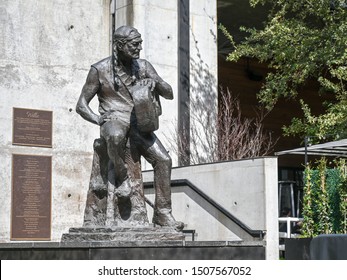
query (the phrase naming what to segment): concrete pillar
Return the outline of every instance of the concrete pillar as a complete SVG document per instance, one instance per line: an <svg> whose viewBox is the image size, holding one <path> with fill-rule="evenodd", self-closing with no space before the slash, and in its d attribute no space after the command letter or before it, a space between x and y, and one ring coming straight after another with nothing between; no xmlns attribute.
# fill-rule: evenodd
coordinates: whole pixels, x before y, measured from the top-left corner
<svg viewBox="0 0 347 280"><path fill-rule="evenodd" d="M202 114L190 105L192 98L198 98L207 104L204 109L208 108L213 119L217 113L217 44L216 1L208 0L196 0L192 1L186 0L167 1L155 0L151 1L135 0L123 0L116 3L115 23L116 28L122 25L131 25L138 29L143 38L143 49L141 57L151 62L159 74L172 86L174 93L174 100L162 100L163 114L160 120L160 127L157 135L169 150L173 159L174 165L178 165L177 148L170 148L175 140L175 134L188 124L195 125L194 121L190 121L192 116ZM188 21L183 29L179 16L185 16ZM205 127L199 127L200 131L204 135ZM188 10L188 15L183 14ZM181 49L188 46L189 49Z"/></svg>

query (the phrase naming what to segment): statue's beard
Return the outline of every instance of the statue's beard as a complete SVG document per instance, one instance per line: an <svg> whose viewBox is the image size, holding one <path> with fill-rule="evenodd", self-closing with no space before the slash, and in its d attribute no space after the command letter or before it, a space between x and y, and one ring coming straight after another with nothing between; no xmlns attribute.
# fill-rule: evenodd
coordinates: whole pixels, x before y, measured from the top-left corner
<svg viewBox="0 0 347 280"><path fill-rule="evenodd" d="M127 73L121 63L119 63L117 50L116 52L114 50L112 60L113 58L113 68L114 76L115 86L119 86L122 83L126 85L127 86L134 84L136 82L136 78L135 71L133 63L132 62L131 69L131 73Z"/></svg>

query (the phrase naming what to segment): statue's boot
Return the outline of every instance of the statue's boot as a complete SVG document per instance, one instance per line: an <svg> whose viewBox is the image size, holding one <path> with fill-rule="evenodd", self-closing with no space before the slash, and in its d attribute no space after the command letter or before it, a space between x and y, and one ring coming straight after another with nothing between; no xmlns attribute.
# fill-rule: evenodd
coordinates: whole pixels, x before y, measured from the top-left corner
<svg viewBox="0 0 347 280"><path fill-rule="evenodd" d="M165 211L154 211L153 220L152 219L153 224L166 227L165 226L173 228L177 231L182 231L184 227L184 223L179 221L176 221L173 216L170 209Z"/></svg>

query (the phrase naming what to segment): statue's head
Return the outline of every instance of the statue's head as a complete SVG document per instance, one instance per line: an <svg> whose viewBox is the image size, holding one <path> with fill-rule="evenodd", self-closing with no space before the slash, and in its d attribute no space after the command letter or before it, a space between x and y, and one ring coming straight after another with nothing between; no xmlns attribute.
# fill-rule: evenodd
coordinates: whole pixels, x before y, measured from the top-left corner
<svg viewBox="0 0 347 280"><path fill-rule="evenodd" d="M127 58L131 58L134 59L139 58L140 51L142 50L142 45L141 47L142 42L141 35L136 29L130 26L122 26L118 28L117 28L114 33L114 50L117 52L118 56L123 56Z"/></svg>

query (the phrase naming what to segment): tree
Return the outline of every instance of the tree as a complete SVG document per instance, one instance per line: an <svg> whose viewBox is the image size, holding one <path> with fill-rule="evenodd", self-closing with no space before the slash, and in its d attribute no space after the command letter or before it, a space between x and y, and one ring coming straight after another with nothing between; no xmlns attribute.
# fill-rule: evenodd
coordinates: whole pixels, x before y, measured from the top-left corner
<svg viewBox="0 0 347 280"><path fill-rule="evenodd" d="M188 141L183 137L188 133L179 134L176 129L168 138L172 139L170 149L182 158L184 162L189 162L192 164L208 163L220 161L234 160L258 157L267 155L271 152L278 139L273 138L271 132L266 131L263 126L264 113L261 108L254 108L255 118L248 118L242 117L239 98L227 89L220 88L220 94L219 113L217 119L214 120L213 113L210 109L211 104L207 102L200 96L193 98L190 102L191 112L190 145L190 155L183 153L185 146ZM190 158L183 158L188 156Z"/></svg>
<svg viewBox="0 0 347 280"><path fill-rule="evenodd" d="M311 78L318 82L320 90L317 94L324 92L328 92L334 95L334 102L326 102L324 113L316 116L312 114L309 105L300 100L301 106L304 114L304 118L293 118L291 124L283 128L285 135L314 136L320 140L329 134L334 139L347 137L347 92L346 88L347 74L347 1L341 0L250 0L250 4L253 8L257 5L270 5L268 19L261 30L240 28L249 34L242 43L236 44L226 28L221 24L220 28L233 45L234 49L226 59L230 61L236 61L243 57L251 57L267 63L270 69L263 86L258 94L258 98L269 109L274 107L279 98L288 97L295 98L303 85Z"/></svg>

